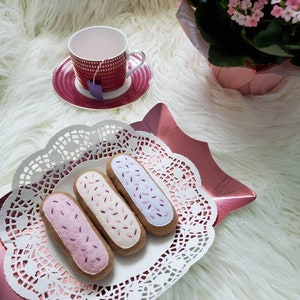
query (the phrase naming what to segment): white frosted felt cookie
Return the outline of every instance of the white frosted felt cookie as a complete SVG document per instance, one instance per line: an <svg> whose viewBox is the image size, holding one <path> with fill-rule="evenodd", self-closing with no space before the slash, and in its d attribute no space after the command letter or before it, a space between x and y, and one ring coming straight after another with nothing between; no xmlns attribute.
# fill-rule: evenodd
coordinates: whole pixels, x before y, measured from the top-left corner
<svg viewBox="0 0 300 300"><path fill-rule="evenodd" d="M44 199L40 206L40 214L51 237L58 246L62 249L70 263L77 272L89 279L102 279L112 270L113 264L113 256L112 251L77 203L77 201L69 194L61 192L57 192L51 194Z"/></svg>
<svg viewBox="0 0 300 300"><path fill-rule="evenodd" d="M80 204L111 247L119 254L124 256L135 253L142 249L145 243L146 233L142 225L136 217L123 198L118 192L108 177L104 174L95 170L87 170L78 176L74 182L74 191Z"/></svg>
<svg viewBox="0 0 300 300"><path fill-rule="evenodd" d="M122 154L118 154L108 161L106 170L108 175L111 179L117 188L126 200L132 209L136 214L147 231L155 235L168 235L174 231L178 221L178 216L173 206L168 199L149 174L139 162L129 155Z"/></svg>

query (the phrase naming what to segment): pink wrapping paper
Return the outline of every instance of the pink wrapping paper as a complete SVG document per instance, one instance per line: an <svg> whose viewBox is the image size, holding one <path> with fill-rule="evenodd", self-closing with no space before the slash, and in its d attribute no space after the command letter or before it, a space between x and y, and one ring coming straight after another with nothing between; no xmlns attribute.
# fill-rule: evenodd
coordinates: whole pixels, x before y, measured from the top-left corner
<svg viewBox="0 0 300 300"><path fill-rule="evenodd" d="M249 68L241 67L219 67L212 65L211 66L212 71L219 83L222 87L227 88L238 90L241 94L245 95L249 94L256 95L261 95L265 94L269 92L279 84L283 78L281 75L274 73L270 70L270 72L261 71L257 71L253 69Z"/></svg>

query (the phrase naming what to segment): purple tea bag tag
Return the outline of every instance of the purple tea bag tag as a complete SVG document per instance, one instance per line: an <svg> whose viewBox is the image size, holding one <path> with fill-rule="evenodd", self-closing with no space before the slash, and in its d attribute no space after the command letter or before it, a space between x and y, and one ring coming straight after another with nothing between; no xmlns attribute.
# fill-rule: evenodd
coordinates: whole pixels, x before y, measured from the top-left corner
<svg viewBox="0 0 300 300"><path fill-rule="evenodd" d="M93 96L98 100L104 100L103 96L103 92L102 85L98 84L94 82L92 81L94 80L88 80L87 85L88 83L88 88L92 96Z"/></svg>

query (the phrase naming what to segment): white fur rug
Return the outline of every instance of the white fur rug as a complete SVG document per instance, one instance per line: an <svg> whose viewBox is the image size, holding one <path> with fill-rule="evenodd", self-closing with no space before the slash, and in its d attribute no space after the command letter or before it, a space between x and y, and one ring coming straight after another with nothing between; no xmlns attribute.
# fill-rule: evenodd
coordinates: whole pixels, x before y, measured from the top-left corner
<svg viewBox="0 0 300 300"><path fill-rule="evenodd" d="M216 229L215 242L206 255L197 263L175 285L162 295L159 299L215 299L299 299L300 289L300 78L286 78L276 90L266 96L242 96L234 91L221 88L215 80L206 61L191 44L176 20L177 0L75 0L1 0L0 6L0 187L11 184L14 172L23 159L44 147L51 136L64 127L75 124L92 125L101 120L114 119L129 123L140 120L157 102L163 102L168 106L179 126L188 134L194 138L208 142L213 156L218 164L225 172L247 185L257 193L257 199L248 206L229 215ZM147 94L139 100L128 106L113 110L90 111L73 107L61 100L53 89L51 80L54 69L67 55L67 40L73 32L91 25L107 25L120 28L127 34L131 48L144 50L153 74L152 84Z"/></svg>

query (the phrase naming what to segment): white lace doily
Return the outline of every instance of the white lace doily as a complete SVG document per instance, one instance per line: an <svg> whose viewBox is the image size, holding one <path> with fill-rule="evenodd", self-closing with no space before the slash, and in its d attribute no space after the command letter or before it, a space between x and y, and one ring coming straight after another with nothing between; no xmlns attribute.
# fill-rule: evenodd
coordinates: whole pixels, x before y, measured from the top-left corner
<svg viewBox="0 0 300 300"><path fill-rule="evenodd" d="M90 127L81 125L69 127L55 135L49 142L46 148L36 153L23 162L15 174L12 194L5 202L0 213L0 228L1 238L7 250L5 256L4 269L7 280L13 289L20 295L31 300L37 299L154 299L160 295L186 273L191 265L200 259L208 250L214 239L213 224L217 215L217 210L213 201L201 188L201 180L198 170L187 158L171 152L167 146L152 134L134 131L129 125L115 121L105 121ZM105 170L106 159L119 152L130 154L143 164L173 203L178 213L179 221L175 234L168 237L155 237L148 235L145 249L135 255L127 257L119 257L115 255L114 271L104 281L88 282L73 272L57 247L49 239L38 210L39 204L44 197L55 190L62 190L72 193L72 180L77 173L89 167Z"/></svg>

